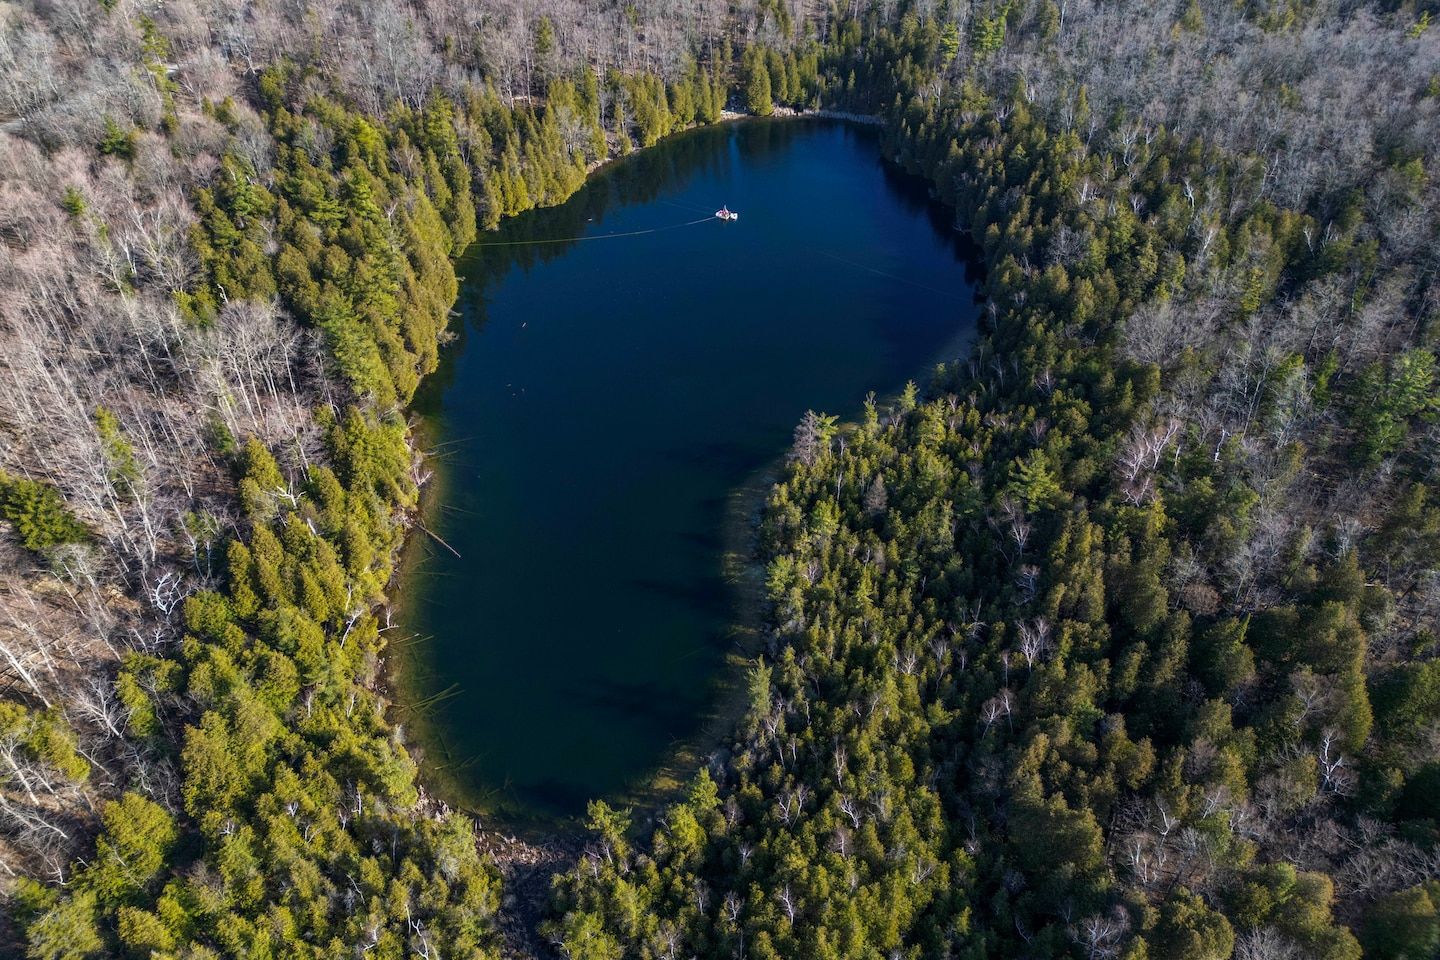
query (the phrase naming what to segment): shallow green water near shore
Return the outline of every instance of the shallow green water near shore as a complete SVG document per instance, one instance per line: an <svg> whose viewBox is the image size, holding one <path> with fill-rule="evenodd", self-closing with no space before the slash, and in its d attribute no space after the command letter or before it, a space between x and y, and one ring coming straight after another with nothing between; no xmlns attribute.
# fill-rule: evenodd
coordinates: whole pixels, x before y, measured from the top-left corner
<svg viewBox="0 0 1440 960"><path fill-rule="evenodd" d="M481 240L463 259L458 339L415 403L436 476L427 497L426 525L461 556L418 534L399 592L400 627L418 638L403 648L402 697L412 704L402 717L446 797L516 822L580 814L589 797L614 796L645 777L697 731L726 679L725 658L734 650L735 592L721 572L728 497L787 450L793 428L808 407L853 417L867 392L891 393L964 347L977 316L966 248L920 185L881 164L876 132L844 123L806 120L745 122L683 134L601 171L565 206L520 216ZM742 215L735 223L708 218L723 203Z"/></svg>

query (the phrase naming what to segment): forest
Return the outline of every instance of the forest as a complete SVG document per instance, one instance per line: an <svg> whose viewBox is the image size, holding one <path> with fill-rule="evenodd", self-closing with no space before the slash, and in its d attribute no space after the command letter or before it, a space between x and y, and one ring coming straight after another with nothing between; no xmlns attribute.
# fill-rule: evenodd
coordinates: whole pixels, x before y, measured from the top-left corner
<svg viewBox="0 0 1440 960"><path fill-rule="evenodd" d="M618 958L1429 958L1440 955L1440 491L1435 490L1440 316L1440 12L1430 0L859 2L514 3L509 0L337 3L40 0L0 6L0 955L37 958L415 956ZM457 255L501 218L568 198L597 165L696 124L817 108L880 118L888 160L924 178L984 251L986 327L970 356L867 404L858 423L809 412L763 514L766 645L745 680L749 709L677 801L654 813L591 803L584 853L555 879L542 924L518 940L504 924L506 889L471 820L428 793L386 696L387 589L426 472L405 409L449 339Z"/></svg>

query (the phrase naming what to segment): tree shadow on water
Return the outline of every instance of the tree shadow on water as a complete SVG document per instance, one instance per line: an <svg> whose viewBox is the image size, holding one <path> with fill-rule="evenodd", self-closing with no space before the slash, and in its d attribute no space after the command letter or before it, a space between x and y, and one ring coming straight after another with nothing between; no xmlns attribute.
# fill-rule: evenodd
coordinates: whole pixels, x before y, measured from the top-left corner
<svg viewBox="0 0 1440 960"><path fill-rule="evenodd" d="M627 584L635 589L655 594L679 603L689 609L700 613L708 619L717 620L725 618L729 614L731 605L723 585L717 577L716 582L700 581L687 584L674 581L639 578L628 580Z"/></svg>

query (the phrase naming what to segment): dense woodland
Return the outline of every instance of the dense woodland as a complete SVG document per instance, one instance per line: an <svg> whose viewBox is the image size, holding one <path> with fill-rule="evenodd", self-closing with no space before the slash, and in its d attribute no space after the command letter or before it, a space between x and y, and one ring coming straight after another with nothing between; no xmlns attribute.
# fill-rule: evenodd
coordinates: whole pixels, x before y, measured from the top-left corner
<svg viewBox="0 0 1440 960"><path fill-rule="evenodd" d="M436 362L458 287L451 259L502 217L567 198L596 163L733 111L823 107L881 116L891 159L928 179L985 251L988 328L972 356L848 423L807 415L762 526L771 627L743 721L649 836L632 813L594 803L587 852L558 882L541 938L563 957L826 957L1427 958L1440 952L1440 709L1436 324L1440 319L1440 30L1428 5L1303 2L864 4L299 4L55 2L0 6L0 825L0 948L33 957L499 956L500 880L465 819L425 796L379 685L388 634L383 598L424 470L409 438L404 407Z"/></svg>

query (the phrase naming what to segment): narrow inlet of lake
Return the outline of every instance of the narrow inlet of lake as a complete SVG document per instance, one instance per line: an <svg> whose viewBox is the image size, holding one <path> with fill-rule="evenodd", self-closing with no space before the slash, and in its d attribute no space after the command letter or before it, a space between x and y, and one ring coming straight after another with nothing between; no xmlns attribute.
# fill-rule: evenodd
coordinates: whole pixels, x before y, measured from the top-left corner
<svg viewBox="0 0 1440 960"><path fill-rule="evenodd" d="M698 731L725 681L727 654L735 653L736 598L722 571L728 504L734 492L787 452L794 427L808 408L854 418L867 392L887 396L967 348L978 312L967 246L920 184L881 163L877 132L837 121L746 121L689 132L607 167L564 206L522 215L480 239L459 264L463 282L455 341L414 405L435 474L426 499L426 525L460 556L417 533L399 592L400 627L415 638L400 650L402 719L446 798L516 822L582 814L588 799L615 796L643 780ZM730 223L711 216L723 204L740 215Z"/></svg>

